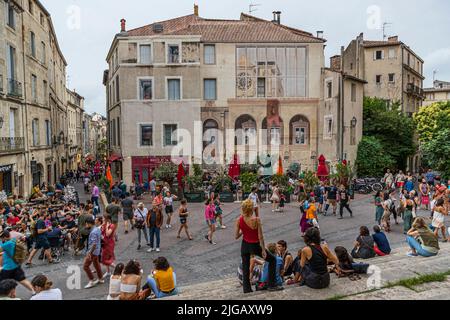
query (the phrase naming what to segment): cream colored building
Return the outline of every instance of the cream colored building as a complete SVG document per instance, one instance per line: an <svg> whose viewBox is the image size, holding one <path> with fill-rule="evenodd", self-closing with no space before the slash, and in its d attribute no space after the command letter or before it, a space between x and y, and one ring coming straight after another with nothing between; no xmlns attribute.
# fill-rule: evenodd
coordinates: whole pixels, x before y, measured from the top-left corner
<svg viewBox="0 0 450 320"><path fill-rule="evenodd" d="M67 99L68 139L68 170L75 170L77 169L83 154L83 143L82 128L83 122L82 116L84 112L84 98L74 91L67 89Z"/></svg>
<svg viewBox="0 0 450 320"><path fill-rule="evenodd" d="M333 133L328 147L321 147L323 140L323 115L320 110L324 107L323 84L325 75L324 46L326 41L319 36L281 24L280 13L275 12L273 21L264 20L242 13L239 20L221 20L200 18L196 7L194 14L152 24L128 31L123 20L121 31L114 39L107 57L109 68L105 73L104 81L107 91L108 138L113 175L118 179L123 178L127 184L148 181L153 169L163 162L170 160L172 150L185 142L183 134L171 135L174 130L184 129L191 134L191 152L181 151L175 155L183 158L186 163L199 158L196 150L206 150L203 164L213 166L230 160L237 151L241 156L240 162L257 160L253 156L265 157L270 153L273 164L279 160L277 154L282 157L286 169L290 163L297 162L305 169L316 169L318 156L323 151L326 158L343 160L344 146L338 153L335 147L337 131ZM242 130L243 135L230 137L225 134L226 129ZM347 156L355 155L352 149Z"/></svg>
<svg viewBox="0 0 450 320"><path fill-rule="evenodd" d="M439 80L435 80L433 86L433 88L425 88L424 90L426 99L425 97L424 105L426 106L432 104L436 102L445 102L450 101L450 82L441 81Z"/></svg>
<svg viewBox="0 0 450 320"><path fill-rule="evenodd" d="M0 93L0 119L3 119L3 124L0 128L0 171L4 171L0 176L0 190L25 196L29 195L33 185L45 182L54 183L67 168L69 153L66 87L65 89L67 63L60 49L50 14L38 0L0 1L0 88L4 88Z"/></svg>
<svg viewBox="0 0 450 320"><path fill-rule="evenodd" d="M11 193L23 194L25 190L26 182L28 174L27 170L26 143L24 134L26 122L25 123L24 90L24 74L23 53L22 30L22 14L23 10L22 1L1 1L0 4L0 191Z"/></svg>
<svg viewBox="0 0 450 320"><path fill-rule="evenodd" d="M345 60L345 68L349 74L365 80L368 82L365 88L364 96L381 98L391 102L400 102L402 111L410 115L418 111L424 99L423 84L423 67L424 61L407 45L399 40L398 36L389 37L387 41L373 41L365 40L362 32L356 39L351 42L344 52Z"/></svg>
<svg viewBox="0 0 450 320"><path fill-rule="evenodd" d="M364 96L369 97L375 97L383 99L390 103L399 103L401 107L401 111L411 117L423 104L425 97L423 86L424 77L423 74L423 67L424 61L408 46L399 40L398 36L389 37L387 41L370 41L364 39L364 35L362 32L358 37L342 50L343 62L343 68L347 74L368 81L364 88ZM408 159L406 170L415 172L419 169L420 163L420 156L417 154Z"/></svg>

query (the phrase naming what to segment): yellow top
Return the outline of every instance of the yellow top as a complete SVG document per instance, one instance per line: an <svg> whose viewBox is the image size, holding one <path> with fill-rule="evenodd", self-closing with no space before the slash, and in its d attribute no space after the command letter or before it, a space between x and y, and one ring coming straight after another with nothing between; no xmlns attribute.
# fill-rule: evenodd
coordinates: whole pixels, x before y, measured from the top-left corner
<svg viewBox="0 0 450 320"><path fill-rule="evenodd" d="M169 267L166 271L160 270L156 270L153 276L158 286L160 291L165 292L169 292L175 289L175 285L173 277L173 271L172 267Z"/></svg>
<svg viewBox="0 0 450 320"><path fill-rule="evenodd" d="M306 219L315 219L315 216L316 208L314 204L310 204L310 207L307 209L306 214Z"/></svg>

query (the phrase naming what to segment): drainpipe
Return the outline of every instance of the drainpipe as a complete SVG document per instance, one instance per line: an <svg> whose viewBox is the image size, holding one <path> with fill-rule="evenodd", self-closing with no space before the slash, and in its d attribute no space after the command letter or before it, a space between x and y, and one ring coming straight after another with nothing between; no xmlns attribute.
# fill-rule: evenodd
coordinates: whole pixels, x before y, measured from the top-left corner
<svg viewBox="0 0 450 320"><path fill-rule="evenodd" d="M22 27L22 45L23 81L23 90L22 92L24 101L23 105L25 110L22 109L22 121L23 119L23 112L25 111L25 121L21 124L24 129L24 135L25 157L25 166L27 172L25 172L25 176L28 176L28 185L24 180L24 195L28 197L28 193L31 188L29 188L32 183L32 177L30 161L30 152L28 134L28 130L29 126L28 121L28 113L29 115L27 101L26 78L26 68L25 47L26 49L25 40L25 29L24 18L23 13L21 13Z"/></svg>
<svg viewBox="0 0 450 320"><path fill-rule="evenodd" d="M340 115L339 124L340 128L339 143L339 157L342 162L344 155L344 142L345 126L344 111L345 107L344 98L345 91L344 90L344 86L343 65L344 47L341 47L341 68L340 66L341 71L339 75L339 87L340 91L339 96L339 103Z"/></svg>

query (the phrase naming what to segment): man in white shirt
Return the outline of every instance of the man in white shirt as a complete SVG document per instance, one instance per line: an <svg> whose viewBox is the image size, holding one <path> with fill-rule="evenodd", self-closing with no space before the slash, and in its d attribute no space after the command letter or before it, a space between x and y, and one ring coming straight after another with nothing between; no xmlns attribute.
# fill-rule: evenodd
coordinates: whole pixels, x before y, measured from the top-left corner
<svg viewBox="0 0 450 320"><path fill-rule="evenodd" d="M146 223L146 219L148 214L148 209L146 208L145 207L143 202L139 203L134 213L135 228L136 228L138 235L138 246L137 250L141 250L141 238L143 232L143 234L148 246L150 246L148 236Z"/></svg>

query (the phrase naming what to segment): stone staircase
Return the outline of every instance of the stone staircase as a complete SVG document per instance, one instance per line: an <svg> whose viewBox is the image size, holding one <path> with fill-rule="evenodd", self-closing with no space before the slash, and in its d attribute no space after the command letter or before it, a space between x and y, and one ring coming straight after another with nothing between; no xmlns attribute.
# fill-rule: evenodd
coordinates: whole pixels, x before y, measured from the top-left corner
<svg viewBox="0 0 450 320"><path fill-rule="evenodd" d="M404 287L396 287L384 288L388 283L392 283L400 280L413 278L421 275L446 272L450 270L450 244L440 244L441 248L440 252L436 257L427 258L406 256L408 248L395 249L391 255L384 257L378 257L365 261L372 266L369 270L370 275L361 275L362 280L352 281L347 278L339 278L332 273L330 287L322 290L316 290L303 286L285 286L285 290L276 292L260 291L244 295L236 275L231 275L226 278L215 281L187 286L179 288L179 294L165 299L170 300L315 300L338 299L407 299L412 300L422 298L427 291L427 297L437 299L450 297L450 280L445 282L427 283L420 286L415 291Z"/></svg>

